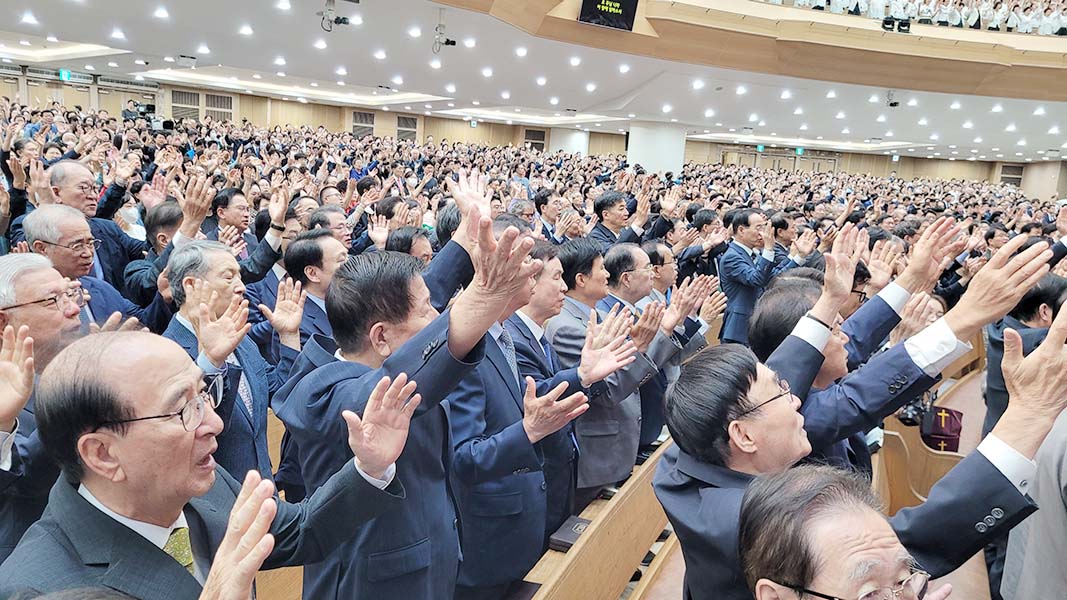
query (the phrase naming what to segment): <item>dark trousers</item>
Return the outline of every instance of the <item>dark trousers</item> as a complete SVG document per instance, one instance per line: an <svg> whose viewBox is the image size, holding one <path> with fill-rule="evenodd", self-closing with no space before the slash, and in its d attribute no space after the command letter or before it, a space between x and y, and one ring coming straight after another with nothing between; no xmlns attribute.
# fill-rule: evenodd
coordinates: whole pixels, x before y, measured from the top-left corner
<svg viewBox="0 0 1067 600"><path fill-rule="evenodd" d="M454 595L454 600L500 600L506 597L511 584L503 584L495 586L475 587L462 586L457 584Z"/></svg>
<svg viewBox="0 0 1067 600"><path fill-rule="evenodd" d="M596 487L577 488L575 491L574 514L578 515L596 499L603 486L594 486Z"/></svg>
<svg viewBox="0 0 1067 600"><path fill-rule="evenodd" d="M991 600L1003 600L1000 590L1001 586L1008 542L1008 536L1006 532L984 548L984 555L988 573Z"/></svg>
<svg viewBox="0 0 1067 600"><path fill-rule="evenodd" d="M928 25L932 25L933 23L934 22L930 19L924 18L917 20L921 24Z"/></svg>

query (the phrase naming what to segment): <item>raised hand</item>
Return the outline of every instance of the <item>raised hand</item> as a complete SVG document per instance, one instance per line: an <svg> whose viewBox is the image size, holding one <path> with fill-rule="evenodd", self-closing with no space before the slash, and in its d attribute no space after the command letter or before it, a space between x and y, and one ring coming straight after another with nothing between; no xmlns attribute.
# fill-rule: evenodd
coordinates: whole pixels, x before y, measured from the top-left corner
<svg viewBox="0 0 1067 600"><path fill-rule="evenodd" d="M599 217L594 212L586 223L585 222L584 229L584 235L588 236L595 227L599 222Z"/></svg>
<svg viewBox="0 0 1067 600"><path fill-rule="evenodd" d="M375 214L368 217L368 237L378 249L384 250L387 242L390 231L390 221L383 215L379 215Z"/></svg>
<svg viewBox="0 0 1067 600"><path fill-rule="evenodd" d="M183 214L183 219L180 232L190 239L194 239L203 221L208 215L215 192L214 188L210 185L210 181L202 175L189 178L183 195L179 199Z"/></svg>
<svg viewBox="0 0 1067 600"><path fill-rule="evenodd" d="M238 242L242 241L242 237L235 226L226 226L219 229L218 234L218 241L228 246L232 249L234 249Z"/></svg>
<svg viewBox="0 0 1067 600"><path fill-rule="evenodd" d="M798 253L801 257L806 258L810 256L815 250L817 243L817 236L814 230L807 230L799 236L796 239L794 243Z"/></svg>
<svg viewBox="0 0 1067 600"><path fill-rule="evenodd" d="M891 281L895 262L902 252L902 248L897 244L884 240L878 240L871 251L867 266L871 276L868 285L869 291L868 295L876 294Z"/></svg>
<svg viewBox="0 0 1067 600"><path fill-rule="evenodd" d="M700 310L700 317L706 322L710 322L723 314L727 305L727 297L723 292L715 290L711 295L703 304Z"/></svg>
<svg viewBox="0 0 1067 600"><path fill-rule="evenodd" d="M536 387L534 381L531 377L525 377L526 389L524 397L524 414L522 422L528 438L531 443L535 443L564 427L568 423L588 410L587 398L583 393L579 392L559 400L569 385L565 382L561 383L545 395L540 397L536 396Z"/></svg>
<svg viewBox="0 0 1067 600"><path fill-rule="evenodd" d="M660 302L653 302L647 305L635 324L630 328L630 336L639 352L645 352L661 327L661 323L663 319L665 310L664 304Z"/></svg>
<svg viewBox="0 0 1067 600"><path fill-rule="evenodd" d="M238 496L232 507L226 532L216 552L199 600L246 600L251 597L256 575L263 563L273 550L275 541L273 535L269 531L277 510L276 502L273 498L274 486L270 480L263 480L255 470L248 472Z"/></svg>
<svg viewBox="0 0 1067 600"><path fill-rule="evenodd" d="M224 314L216 316L210 307L218 300L218 292L211 292L207 302L201 302L192 306L195 318L191 319L198 341L200 349L216 368L221 368L227 359L236 349L252 326L247 323L248 301L235 294ZM202 288L197 295L202 298L206 295L206 285L199 279L194 282L194 288Z"/></svg>
<svg viewBox="0 0 1067 600"><path fill-rule="evenodd" d="M16 189L25 190L27 181L26 172L19 159L13 156L7 160L12 176L12 188Z"/></svg>
<svg viewBox="0 0 1067 600"><path fill-rule="evenodd" d="M301 283L288 278L279 283L276 303L273 311L263 304L257 305L260 311L278 334L282 344L297 349L301 346L299 333L303 315L303 310L307 294L301 290Z"/></svg>
<svg viewBox="0 0 1067 600"><path fill-rule="evenodd" d="M699 230L692 228L687 228L679 237L672 247L672 252L676 255L693 245L694 245L699 235Z"/></svg>
<svg viewBox="0 0 1067 600"><path fill-rule="evenodd" d="M362 418L352 411L343 411L342 415L348 425L349 445L361 470L375 479L384 479L385 472L400 456L406 443L411 419L421 400L419 393L412 396L416 388L416 383L408 380L406 374L401 373L393 382L386 376L376 384L364 409Z"/></svg>
<svg viewBox="0 0 1067 600"><path fill-rule="evenodd" d="M610 344L616 337L628 335L633 323L633 317L630 309L624 307L620 310L621 303L611 308L601 322L597 324L597 315L595 310L591 309L587 329L593 332L593 349L600 349Z"/></svg>
<svg viewBox="0 0 1067 600"><path fill-rule="evenodd" d="M475 276L471 286L494 297L510 298L535 275L542 269L541 260L527 260L534 243L528 236L520 239L518 229L509 226L497 241L493 235L491 221L487 218L478 217L477 222L477 243L472 259L475 269Z"/></svg>
<svg viewBox="0 0 1067 600"><path fill-rule="evenodd" d="M4 328L0 350L0 431L11 432L14 428L16 419L32 395L34 383L34 361L33 338L29 336L29 327L25 325L21 326L16 334L13 326L9 325Z"/></svg>
<svg viewBox="0 0 1067 600"><path fill-rule="evenodd" d="M56 200L43 164L40 160L31 160L29 167L29 192L33 198L36 198L37 205L54 204Z"/></svg>
<svg viewBox="0 0 1067 600"><path fill-rule="evenodd" d="M490 203L494 192L488 186L488 177L481 174L477 171L472 171L468 174L465 170L460 169L458 182L454 182L450 177L445 179L446 184L462 215L467 214L471 207L478 207L479 214L486 215L490 214Z"/></svg>
<svg viewBox="0 0 1067 600"><path fill-rule="evenodd" d="M947 217L940 217L924 231L912 249L907 268L897 279L897 283L910 292L931 291L942 271L942 263L947 257L952 256L966 244L966 239L954 241L959 231L953 220Z"/></svg>
<svg viewBox="0 0 1067 600"><path fill-rule="evenodd" d="M596 339L598 332L596 327L588 327L586 333L586 337L577 371L581 384L587 388L593 384L606 378L613 373L629 364L635 360L636 347L632 341L628 341L625 332L619 335L605 345L598 347ZM596 323L594 319L590 324Z"/></svg>
<svg viewBox="0 0 1067 600"><path fill-rule="evenodd" d="M890 332L890 344L895 345L908 339L936 320L940 307L937 301L923 291L912 295L906 304L899 324Z"/></svg>

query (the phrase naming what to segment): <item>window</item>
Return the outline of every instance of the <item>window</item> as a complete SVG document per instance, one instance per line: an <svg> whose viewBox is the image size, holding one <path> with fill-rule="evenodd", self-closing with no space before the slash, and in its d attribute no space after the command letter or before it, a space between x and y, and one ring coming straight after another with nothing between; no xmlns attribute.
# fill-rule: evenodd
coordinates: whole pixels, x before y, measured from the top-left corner
<svg viewBox="0 0 1067 600"><path fill-rule="evenodd" d="M374 131L374 125L375 117L374 113L368 112L353 111L353 120L352 133L357 139L373 135Z"/></svg>
<svg viewBox="0 0 1067 600"><path fill-rule="evenodd" d="M172 103L171 117L176 120L183 119L190 119L199 120L200 116L200 94L196 92L173 90L171 99Z"/></svg>
<svg viewBox="0 0 1067 600"><path fill-rule="evenodd" d="M417 137L417 118L413 117L397 116L397 139L407 141L416 141Z"/></svg>
<svg viewBox="0 0 1067 600"><path fill-rule="evenodd" d="M1023 165L1019 164L1003 164L1001 171L1000 182L1004 184L1011 184L1017 186L1021 186L1023 173Z"/></svg>
<svg viewBox="0 0 1067 600"><path fill-rule="evenodd" d="M525 132L524 141L529 144L531 148L540 151L544 151L545 149L546 132L544 130L526 129Z"/></svg>
<svg viewBox="0 0 1067 600"><path fill-rule="evenodd" d="M218 121L232 120L233 116L233 98L228 96L205 93L205 116L209 116Z"/></svg>

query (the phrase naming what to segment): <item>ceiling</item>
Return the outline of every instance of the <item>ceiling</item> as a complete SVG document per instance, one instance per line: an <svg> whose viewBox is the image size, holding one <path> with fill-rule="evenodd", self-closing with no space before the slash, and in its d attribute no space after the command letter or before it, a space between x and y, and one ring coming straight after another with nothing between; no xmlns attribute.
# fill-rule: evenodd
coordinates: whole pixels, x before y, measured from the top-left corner
<svg viewBox="0 0 1067 600"><path fill-rule="evenodd" d="M896 108L887 105L887 89L719 69L617 53L533 37L489 16L456 9L444 10L445 34L458 43L435 54L431 49L442 6L426 0L338 0L337 12L353 21L324 32L317 14L325 0L225 0L225 10L206 0L155 0L138 4L105 0L8 0L0 10L8 31L0 33L0 56L20 65L36 63L96 73L219 88L285 98L543 126L572 127L614 133L627 130L632 120L685 124L694 139L946 158L1013 161L1058 159L1060 148L1067 148L1067 104L895 90ZM194 55L198 68L189 70L167 59Z"/></svg>

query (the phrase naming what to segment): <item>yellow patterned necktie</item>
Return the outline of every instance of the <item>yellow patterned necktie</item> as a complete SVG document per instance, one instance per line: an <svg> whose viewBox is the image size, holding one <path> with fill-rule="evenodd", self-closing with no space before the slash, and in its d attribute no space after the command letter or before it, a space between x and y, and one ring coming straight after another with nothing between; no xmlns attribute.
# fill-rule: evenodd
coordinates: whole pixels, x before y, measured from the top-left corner
<svg viewBox="0 0 1067 600"><path fill-rule="evenodd" d="M174 529L171 533L163 549L169 555L173 558L191 574L194 574L194 564L188 527L180 527Z"/></svg>

